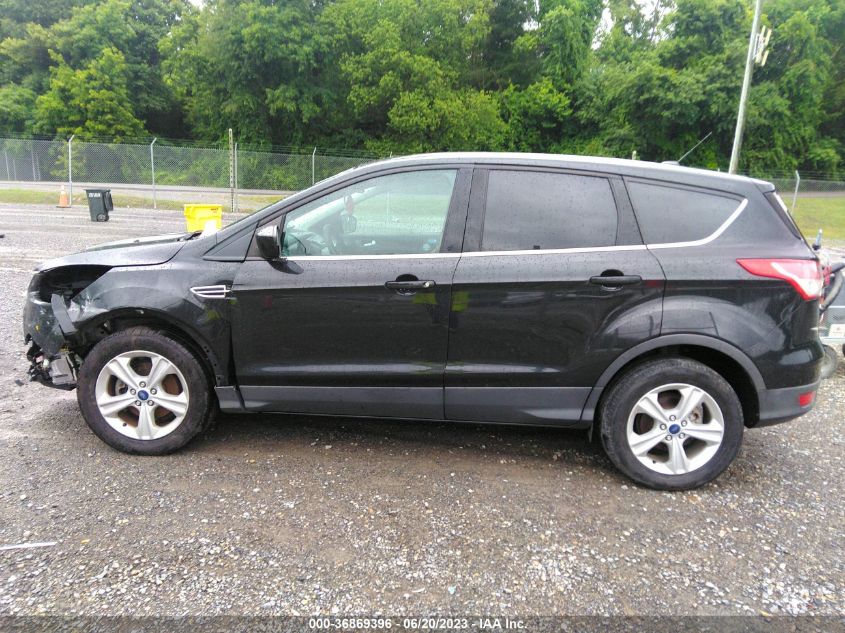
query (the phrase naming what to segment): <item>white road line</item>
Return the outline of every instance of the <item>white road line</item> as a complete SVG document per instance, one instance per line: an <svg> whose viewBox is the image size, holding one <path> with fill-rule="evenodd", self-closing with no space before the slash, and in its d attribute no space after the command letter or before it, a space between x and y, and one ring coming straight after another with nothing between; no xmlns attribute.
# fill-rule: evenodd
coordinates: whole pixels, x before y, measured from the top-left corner
<svg viewBox="0 0 845 633"><path fill-rule="evenodd" d="M55 541L51 541L49 542L39 542L31 543L13 544L0 546L0 551L6 551L22 549L40 548L45 547L50 547L54 546L59 543Z"/></svg>

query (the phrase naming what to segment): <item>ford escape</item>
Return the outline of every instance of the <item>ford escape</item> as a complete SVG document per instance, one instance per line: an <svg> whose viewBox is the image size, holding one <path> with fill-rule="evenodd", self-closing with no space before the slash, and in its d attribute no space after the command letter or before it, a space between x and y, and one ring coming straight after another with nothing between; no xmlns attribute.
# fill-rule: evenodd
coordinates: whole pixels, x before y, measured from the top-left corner
<svg viewBox="0 0 845 633"><path fill-rule="evenodd" d="M112 243L42 264L29 285L24 321L31 378L54 387L77 390L80 407L92 431L116 449L137 454L162 454L181 448L203 429L214 412L270 412L514 424L590 429L598 434L612 462L635 481L659 489L689 489L714 479L736 458L745 429L785 421L806 413L813 406L822 354L816 328L822 281L818 262L769 182L689 168L612 159L521 154L454 153L397 158L350 170L244 218L211 235L185 234Z"/></svg>

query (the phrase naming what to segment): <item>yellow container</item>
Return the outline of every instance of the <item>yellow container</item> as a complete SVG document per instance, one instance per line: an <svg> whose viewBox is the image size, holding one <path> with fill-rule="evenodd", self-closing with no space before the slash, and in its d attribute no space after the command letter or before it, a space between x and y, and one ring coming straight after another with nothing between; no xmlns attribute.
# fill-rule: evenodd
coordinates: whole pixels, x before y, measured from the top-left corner
<svg viewBox="0 0 845 633"><path fill-rule="evenodd" d="M184 207L184 213L186 220L188 232L202 231L206 229L209 222L214 222L214 227L218 230L222 228L222 205L208 204L186 204Z"/></svg>

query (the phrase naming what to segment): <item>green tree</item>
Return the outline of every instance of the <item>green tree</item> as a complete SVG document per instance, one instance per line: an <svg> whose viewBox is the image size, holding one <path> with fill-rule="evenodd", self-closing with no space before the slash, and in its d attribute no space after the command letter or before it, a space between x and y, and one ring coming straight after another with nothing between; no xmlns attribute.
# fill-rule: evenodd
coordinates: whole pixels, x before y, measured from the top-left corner
<svg viewBox="0 0 845 633"><path fill-rule="evenodd" d="M504 92L503 99L507 120L507 149L518 151L557 151L560 147L565 125L572 112L570 98L555 87L550 78L543 78L521 90L512 85Z"/></svg>
<svg viewBox="0 0 845 633"><path fill-rule="evenodd" d="M175 135L184 133L179 105L162 78L158 42L191 8L187 0L102 0L87 3L52 0L47 3L56 9L51 15L42 14L39 10L26 11L22 5L12 14L23 20L33 20L19 25L14 36L5 38L0 44L0 83L18 83L40 95L50 91L55 75L52 70L63 65L75 70L82 70L101 57L107 48L119 51L124 61L124 72L127 88L132 97L131 112L136 119L152 121L154 132ZM42 3L31 3L37 9Z"/></svg>
<svg viewBox="0 0 845 633"><path fill-rule="evenodd" d="M332 101L320 84L321 65L315 53L319 38L314 26L319 4L304 0L294 0L279 4L256 1L241 2L219 0L207 3L199 14L178 24L160 46L165 57L166 80L179 96L189 120L197 134L206 138L223 138L230 126L242 141L261 144L308 142L304 130Z"/></svg>
<svg viewBox="0 0 845 633"><path fill-rule="evenodd" d="M431 0L422 4L411 0L341 0L327 8L322 18L323 29L329 42L329 56L339 62L341 84L348 88L347 104L356 126L368 135L367 146L378 151L396 151L475 148L496 149L504 143L505 125L501 118L497 96L471 87L475 68L482 58L489 31L489 16L492 6L489 0Z"/></svg>
<svg viewBox="0 0 845 633"><path fill-rule="evenodd" d="M13 84L8 84L0 87L0 130L22 133L30 132L32 127L32 116L35 99L35 93L29 89Z"/></svg>
<svg viewBox="0 0 845 633"><path fill-rule="evenodd" d="M536 76L537 66L532 51L517 47L517 43L525 32L525 26L537 21L537 11L533 0L494 0L489 13L489 28L488 33L482 45L480 62L472 71L472 83L479 88L499 90L507 89L510 84L524 85L531 82Z"/></svg>
<svg viewBox="0 0 845 633"><path fill-rule="evenodd" d="M687 164L726 169L730 152L752 12L753 0L289 0L207 0L201 4L185 0L0 0L0 127L17 132L102 134L121 138L142 133L223 141L230 126L241 143L265 145L317 145L368 149L381 153L458 149L507 149L630 156L634 150L644 159L676 159L708 132L713 136L687 159ZM774 29L767 66L755 69L740 169L758 172L798 169L842 173L845 161L845 4L840 0L766 0L762 22Z"/></svg>
<svg viewBox="0 0 845 633"><path fill-rule="evenodd" d="M143 124L133 114L127 79L127 67L122 53L115 48L105 48L100 55L80 70L74 70L61 61L51 70L50 90L36 99L34 131L44 133L56 133L63 136L75 134L82 138L107 138L118 141L141 136L144 132Z"/></svg>

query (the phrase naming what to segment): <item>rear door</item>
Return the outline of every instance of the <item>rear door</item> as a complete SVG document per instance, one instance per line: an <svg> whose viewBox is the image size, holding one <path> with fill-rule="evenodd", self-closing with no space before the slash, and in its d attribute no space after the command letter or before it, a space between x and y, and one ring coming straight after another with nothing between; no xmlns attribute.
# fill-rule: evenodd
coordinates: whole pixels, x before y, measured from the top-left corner
<svg viewBox="0 0 845 633"><path fill-rule="evenodd" d="M664 278L656 259L644 248L621 178L589 172L504 167L475 170L463 254L455 272L445 391L445 408L448 419L500 422L565 424L578 421L590 390L604 369L623 351L660 333Z"/></svg>

